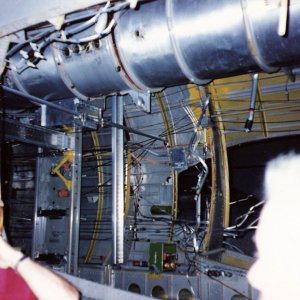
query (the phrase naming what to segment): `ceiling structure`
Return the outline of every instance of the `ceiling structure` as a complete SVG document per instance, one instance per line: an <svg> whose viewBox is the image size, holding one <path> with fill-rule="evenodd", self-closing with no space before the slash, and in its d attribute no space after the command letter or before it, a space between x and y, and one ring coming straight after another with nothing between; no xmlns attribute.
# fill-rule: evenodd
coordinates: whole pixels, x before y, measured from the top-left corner
<svg viewBox="0 0 300 300"><path fill-rule="evenodd" d="M299 103L299 82L296 78L292 81L286 73L282 72L281 73L265 74L261 73L259 77L255 110L255 117L254 124L250 133L245 133L244 129L250 104L252 85L252 75L246 75L224 79L216 80L210 85L210 89L213 99L219 106L218 113L222 119L227 145L230 146L246 142L282 136L299 134Z"/></svg>

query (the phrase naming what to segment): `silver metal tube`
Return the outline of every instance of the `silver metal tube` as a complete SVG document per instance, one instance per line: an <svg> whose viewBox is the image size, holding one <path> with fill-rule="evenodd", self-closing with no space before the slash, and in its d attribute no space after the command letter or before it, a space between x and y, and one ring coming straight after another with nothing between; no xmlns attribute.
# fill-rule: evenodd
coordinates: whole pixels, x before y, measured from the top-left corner
<svg viewBox="0 0 300 300"><path fill-rule="evenodd" d="M250 102L249 109L248 117L245 124L245 132L249 132L251 131L254 119L255 104L256 102L258 87L258 83L259 77L258 73L254 73L252 77L252 89Z"/></svg>
<svg viewBox="0 0 300 300"><path fill-rule="evenodd" d="M197 197L196 202L196 220L197 228L200 228L201 224L201 195L200 193Z"/></svg>
<svg viewBox="0 0 300 300"><path fill-rule="evenodd" d="M258 0L217 0L213 1L203 0L158 0L141 3L139 9L122 11L114 16L117 23L111 34L102 39L94 45L85 45L79 53L73 52L73 44L55 43L45 48L44 55L46 59L38 62L35 69L26 67L20 71L17 66L24 60L18 52L9 59L11 69L7 74L9 82L17 88L50 101L67 98L73 94L79 98L88 100L113 93L126 92L131 89L146 93L158 90L167 86L186 83L190 81L197 83L205 83L213 79L261 71L274 72L282 67L292 67L300 64L300 30L300 6L298 0L290 0L288 10L289 14L288 33L283 37L279 36L277 31L280 8L273 2ZM31 47L23 49L30 52Z"/></svg>
<svg viewBox="0 0 300 300"><path fill-rule="evenodd" d="M60 105L55 104L51 102L45 100L21 91L19 91L3 85L2 87L3 89L4 90L15 95L23 97L28 99L36 104L41 105L45 105L54 109L68 113L74 115L80 115L79 113L73 110L67 108Z"/></svg>
<svg viewBox="0 0 300 300"><path fill-rule="evenodd" d="M112 129L112 199L113 203L112 212L112 222L113 236L112 234L113 242L113 264L119 264L123 263L124 259L124 159L123 152L124 148L123 135L123 129L114 127ZM112 122L123 126L123 96L112 96Z"/></svg>
<svg viewBox="0 0 300 300"><path fill-rule="evenodd" d="M200 228L201 224L201 191L205 181L208 174L208 169L207 165L204 160L200 157L198 157L200 164L201 162L202 168L203 168L201 172L198 176L198 180L196 188L196 194L195 198L196 204L196 220L197 228Z"/></svg>
<svg viewBox="0 0 300 300"><path fill-rule="evenodd" d="M126 131L150 138L150 139L162 141L164 143L167 141L163 138L157 137L132 128L118 124L111 122L112 123L107 123L108 126L110 126L125 130Z"/></svg>
<svg viewBox="0 0 300 300"><path fill-rule="evenodd" d="M74 137L75 141L73 162L72 169L72 183L71 198L69 228L68 254L67 265L67 272L70 274L78 275L78 263L79 241L79 232L80 216L81 182L81 176L82 154L82 134L79 130L75 130Z"/></svg>

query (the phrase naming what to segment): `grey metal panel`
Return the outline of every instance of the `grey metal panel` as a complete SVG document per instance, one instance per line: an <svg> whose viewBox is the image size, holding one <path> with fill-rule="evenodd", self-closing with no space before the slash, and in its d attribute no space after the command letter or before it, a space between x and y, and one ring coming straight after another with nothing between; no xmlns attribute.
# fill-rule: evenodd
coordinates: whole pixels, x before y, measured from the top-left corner
<svg viewBox="0 0 300 300"><path fill-rule="evenodd" d="M168 279L170 279L166 276L159 276L156 278L147 278L147 288L146 295L148 295L154 297L155 297L154 291L155 287L157 287L158 286L163 288L165 294L168 294L169 291L168 286ZM126 275L124 276L128 275L123 273L123 276Z"/></svg>
<svg viewBox="0 0 300 300"><path fill-rule="evenodd" d="M111 141L111 128L99 129L98 135L101 153L101 162L97 161L98 159L95 155L97 149L89 132L84 132L83 143L83 150L85 154L83 158L81 209L79 264L87 266L95 265L98 269L100 264L104 264L111 263L112 233L112 196L111 192L112 190ZM99 190L98 168L94 167L99 163L102 165L103 177L102 186ZM87 256L92 241L96 242L92 257L87 262ZM99 197L95 203L88 201L88 196L95 196ZM111 118L109 108L104 113L107 118ZM102 208L100 211L99 199L103 199ZM97 237L95 241L95 228L98 223L99 227L96 229ZM97 280L97 275L92 279L89 274L87 278L93 280ZM97 219L97 213L103 215ZM88 156L86 151L89 151ZM83 274L82 277L86 278Z"/></svg>
<svg viewBox="0 0 300 300"><path fill-rule="evenodd" d="M64 150L65 149L69 149L73 147L74 139L69 135L60 132L37 126L30 125L21 123L13 120L3 120L4 124L4 128L3 129L5 133L5 138L11 140L17 140L17 141L31 144L47 148L54 149Z"/></svg>
<svg viewBox="0 0 300 300"><path fill-rule="evenodd" d="M217 282L211 281L212 282L208 282L208 292L207 299L222 300L223 298L223 292L222 285L218 284ZM228 299L230 299L229 297Z"/></svg>
<svg viewBox="0 0 300 300"><path fill-rule="evenodd" d="M121 287L122 288L127 291L131 284L138 284L139 287L141 291L141 294L144 295L148 294L147 291L148 282L147 277L147 273L142 273L131 270L130 272L130 270L126 272L126 276L123 276L121 284L122 284Z"/></svg>
<svg viewBox="0 0 300 300"><path fill-rule="evenodd" d="M2 176L6 178L7 181L11 177L10 190L6 195L4 199L7 211L9 211L9 215L7 215L7 221L6 225L10 230L10 242L16 247L18 247L28 255L31 255L34 210L35 186L35 175L36 159L29 154L36 151L36 147L31 145L18 143L12 147L12 155L7 155L7 146L5 153L5 160L2 160L2 169L6 173L2 172Z"/></svg>
<svg viewBox="0 0 300 300"><path fill-rule="evenodd" d="M81 178L81 165L82 153L81 132L77 131L71 135L74 139L73 158L69 158L66 162L72 164L72 166L64 170L62 176L68 181L72 180L72 184L71 188L58 176L54 176L52 169L59 164L65 158L62 155L39 157L37 161L36 178L35 209L32 255L35 258L54 256L58 255L60 258L60 262L52 264L57 268L62 268L77 275L78 267L79 226L80 206ZM52 265L47 259L48 263ZM65 259L66 255L67 261Z"/></svg>
<svg viewBox="0 0 300 300"><path fill-rule="evenodd" d="M104 300L142 300L153 299L143 295L139 295L122 290L92 282L87 280L75 277L66 274L60 273L62 275L77 287L82 294L83 299Z"/></svg>
<svg viewBox="0 0 300 300"><path fill-rule="evenodd" d="M139 163L134 166L131 171L131 183L134 190L138 191L138 195L131 200L138 199L139 211L140 213L139 218L144 221L136 225L138 241L135 241L130 253L130 260L137 261L148 261L149 243L154 242L167 242L172 233L172 225L170 212L163 215L157 215L151 212L151 208L162 206L171 208L173 200L173 185L177 183L172 182L172 168L169 162L169 157L165 145L159 141L153 141L153 145L151 145L151 140L145 142L145 138L130 133L133 146L137 144L145 146L133 152ZM160 105L158 99L153 97L152 102L152 114L147 114L140 111L134 106L130 104L130 99L126 98L125 112L128 127L138 128L145 133L150 132L156 136L165 136L167 132L163 118L161 106L164 106L165 113L174 142L174 146L187 147L194 131L197 120L192 111L189 90L186 86L177 87L167 88L161 95L161 99L162 105ZM193 98L193 104L194 108L200 107L201 101ZM131 223L134 227L133 220L133 212L131 212ZM163 216L164 222L158 219ZM155 221L149 224L152 217ZM190 115L185 111L189 108ZM170 220L169 224L166 220Z"/></svg>
<svg viewBox="0 0 300 300"><path fill-rule="evenodd" d="M194 299L213 300L230 300L235 295L244 296L249 299L258 299L258 293L248 284L246 276L245 278L246 271L220 264L216 264L212 261L204 260L201 262L204 263L208 269L211 268L221 268L231 273L232 277L223 277L223 276L215 278L207 276L203 271L198 273L195 275L187 275L184 271L182 274L170 272L172 273L151 274L147 271L125 269L121 270L114 270L115 286L122 289L127 290L131 284L135 284L140 288L141 292L148 296L152 296L153 288L158 286L162 288L167 296L166 299L179 299L179 292L184 289L189 290L194 297Z"/></svg>
<svg viewBox="0 0 300 300"><path fill-rule="evenodd" d="M35 259L41 254L53 253L63 255L67 252L67 243L69 232L68 233L69 221L69 217L66 213L66 216L59 218L52 218L39 215L39 210L46 210L59 209L67 211L70 205L70 197L62 198L58 197L57 193L60 189L65 188L65 186L61 179L57 176L51 176L50 174L53 167L58 164L62 158L61 154L56 156L44 157L38 157L36 166L35 203L34 232L33 233L32 255Z"/></svg>

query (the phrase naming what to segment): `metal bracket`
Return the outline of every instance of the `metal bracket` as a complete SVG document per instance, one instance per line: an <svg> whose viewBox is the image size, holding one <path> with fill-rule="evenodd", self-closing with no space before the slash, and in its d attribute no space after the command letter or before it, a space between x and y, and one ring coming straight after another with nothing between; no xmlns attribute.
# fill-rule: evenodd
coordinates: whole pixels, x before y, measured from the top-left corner
<svg viewBox="0 0 300 300"><path fill-rule="evenodd" d="M183 148L168 148L168 152L170 159L171 165L174 171L183 171L187 169L188 169L187 155L185 149Z"/></svg>
<svg viewBox="0 0 300 300"><path fill-rule="evenodd" d="M44 123L46 126L54 126L71 125L71 126L75 125L92 129L96 129L98 125L102 115L102 108L97 107L89 104L83 101L76 98L74 99L69 99L61 100L57 103L62 107L66 107L75 111L76 115L65 114L64 112L58 113L57 109L46 106L42 107L42 115L45 116L46 120Z"/></svg>
<svg viewBox="0 0 300 300"><path fill-rule="evenodd" d="M8 119L4 119L2 122L4 130L5 139L12 140L16 140L21 142L28 143L41 147L52 149L64 150L65 149L72 149L74 146L74 138L70 135L35 125L25 124L15 120Z"/></svg>
<svg viewBox="0 0 300 300"><path fill-rule="evenodd" d="M129 93L134 103L144 111L148 113L152 112L151 111L151 94L149 93L142 93L134 90L130 90Z"/></svg>
<svg viewBox="0 0 300 300"><path fill-rule="evenodd" d="M80 117L75 117L74 119L75 125L93 129L97 129L97 127L102 117L102 108L97 107L89 104L76 98L77 99L74 99L75 110L79 113L80 113Z"/></svg>
<svg viewBox="0 0 300 300"><path fill-rule="evenodd" d="M57 175L63 182L69 191L72 189L72 180L70 180L64 177L64 175L60 172L60 168L64 166L67 162L73 163L74 157L74 151L69 150L64 152L64 156L62 160L60 161L56 167L52 169L51 173L54 175Z"/></svg>

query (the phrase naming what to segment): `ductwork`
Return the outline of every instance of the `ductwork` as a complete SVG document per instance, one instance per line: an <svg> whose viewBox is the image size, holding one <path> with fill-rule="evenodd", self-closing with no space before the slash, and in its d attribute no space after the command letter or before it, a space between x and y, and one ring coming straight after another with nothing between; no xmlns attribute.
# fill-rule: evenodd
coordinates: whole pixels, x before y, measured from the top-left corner
<svg viewBox="0 0 300 300"><path fill-rule="evenodd" d="M112 33L101 39L79 44L53 42L43 50L44 59L39 60L35 68L17 69L23 59L18 52L10 58L11 70L7 73L6 84L25 92L49 100L57 100L76 96L84 100L90 100L114 93L125 93L131 90L146 93L156 91L168 86L186 83L190 81L203 85L213 79L260 71L275 72L280 68L300 64L300 0L289 0L289 7L282 7L280 0L157 0L139 4L139 8L134 10L130 9L120 11L111 16L117 22ZM286 26L286 33L283 37L278 31L278 26ZM282 24L282 16L287 13L287 24ZM86 32L81 33L77 36L82 37Z"/></svg>

